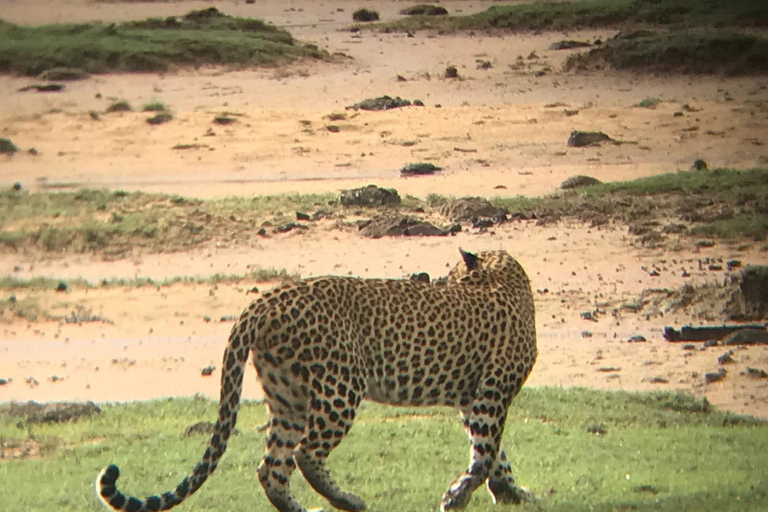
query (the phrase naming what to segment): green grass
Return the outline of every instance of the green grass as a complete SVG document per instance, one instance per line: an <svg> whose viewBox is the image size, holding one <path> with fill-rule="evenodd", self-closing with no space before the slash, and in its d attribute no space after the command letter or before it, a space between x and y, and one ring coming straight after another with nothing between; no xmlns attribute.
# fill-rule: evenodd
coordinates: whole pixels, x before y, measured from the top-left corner
<svg viewBox="0 0 768 512"><path fill-rule="evenodd" d="M662 101L658 98L646 98L635 104L634 106L640 108L645 108L652 109L659 105Z"/></svg>
<svg viewBox="0 0 768 512"><path fill-rule="evenodd" d="M234 246L254 246L260 241L258 230L264 225L268 233L275 226L295 221L295 212L313 213L321 210L343 216L346 210L337 204L335 194L291 194L206 200L164 194L84 189L83 190L33 193L12 190L0 191L0 250L36 250L49 253L62 252L96 253L115 258L126 255L135 249L163 252L182 251L212 242ZM492 198L491 202L512 212L533 213L542 221L571 217L592 223L618 222L627 223L656 218L663 221L678 219L690 227L693 234L731 238L745 237L760 240L768 237L768 214L763 206L768 198L768 169L733 170L715 169L711 170L669 173L631 181L607 183L540 197L513 196ZM451 198L431 193L424 200L407 196L400 208L409 209L424 205L435 210ZM723 216L723 210L732 209L733 215Z"/></svg>
<svg viewBox="0 0 768 512"><path fill-rule="evenodd" d="M326 58L327 54L314 46L298 44L287 31L275 27L260 20L228 16L212 8L201 11L193 11L182 17L157 18L113 24L94 23L49 25L30 27L0 23L0 72L27 75L35 75L50 68L59 66L80 68L92 73L123 72L163 72L174 66L226 65L247 66L274 66L301 58Z"/></svg>
<svg viewBox="0 0 768 512"><path fill-rule="evenodd" d="M167 106L161 101L156 100L148 102L142 107L142 111L147 112L164 112L169 110Z"/></svg>
<svg viewBox="0 0 768 512"><path fill-rule="evenodd" d="M82 278L66 279L57 279L39 276L28 279L5 275L0 277L0 290L20 290L45 291L55 290L62 283L66 284L68 290L80 288L85 289L122 287L137 288L149 286L156 287L165 287L177 284L211 284L234 283L245 281L263 282L281 279L298 279L299 275L288 273L285 269L265 268L251 269L246 273L242 274L228 273L230 274L218 273L208 275L186 276L175 276L163 279L153 279L148 277L114 278L104 279L95 283Z"/></svg>
<svg viewBox="0 0 768 512"><path fill-rule="evenodd" d="M650 25L674 28L707 26L712 27L768 27L768 4L749 0L724 1L720 0L587 0L567 2L535 2L510 5L495 5L486 10L472 15L431 17L425 16L414 16L375 26L385 30L412 31L422 29L439 30L445 32L474 30L479 31L509 30L516 31L550 30L555 31L589 28L618 27L630 25Z"/></svg>
<svg viewBox="0 0 768 512"><path fill-rule="evenodd" d="M541 498L537 504L514 506L515 511L680 511L756 511L768 508L768 459L768 425L756 419L710 410L691 397L674 393L644 394L593 391L582 389L528 388L512 403L503 441L519 482L533 490ZM34 438L44 451L42 459L0 462L0 503L13 503L15 509L31 512L55 509L63 512L96 509L92 483L98 471L109 462L120 464L123 474L118 483L124 491L142 495L166 491L177 484L201 456L207 439L203 436L181 437L185 428L199 420L214 421L216 405L199 397L105 406L102 415L71 424L29 426L17 418L0 417L0 437L7 443ZM340 485L364 497L371 511L434 510L449 483L468 463L467 441L455 410L436 408L397 408L365 403L350 433L328 462ZM233 512L271 509L255 477L266 434L254 432L266 419L263 405L248 403L242 410L238 427L241 433L233 437L216 473L184 506L189 512L226 509ZM300 501L309 507L328 506L296 472L291 486ZM496 510L484 488L478 489L468 509L479 512ZM592 425L602 425L607 434L598 436L587 432Z"/></svg>
<svg viewBox="0 0 768 512"><path fill-rule="evenodd" d="M599 69L609 66L614 69L627 70L642 70L647 72L701 74L721 73L728 75L768 74L768 38L754 33L745 33L730 29L722 30L682 30L659 32L646 31L622 33L585 53L570 55L565 65L565 69Z"/></svg>

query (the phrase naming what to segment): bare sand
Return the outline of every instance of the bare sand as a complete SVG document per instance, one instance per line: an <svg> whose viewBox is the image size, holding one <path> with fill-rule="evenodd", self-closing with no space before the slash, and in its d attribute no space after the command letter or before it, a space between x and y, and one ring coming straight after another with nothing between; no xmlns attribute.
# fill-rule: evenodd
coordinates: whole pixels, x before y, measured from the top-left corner
<svg viewBox="0 0 768 512"><path fill-rule="evenodd" d="M574 74L560 71L567 52L547 50L558 39L605 39L611 32L435 36L344 32L358 3L340 0L325 2L263 0L251 6L241 2L213 2L226 13L259 17L289 28L296 38L351 57L335 63L302 62L279 70L184 69L159 75L107 75L69 84L61 95L16 92L35 79L0 76L0 136L9 137L24 150L34 147L39 153L0 157L0 186L21 182L25 189L40 190L65 184L175 193L205 198L297 192L328 192L372 183L397 189L401 195L539 195L554 192L569 175L587 174L607 182L687 169L697 157L716 167L753 167L768 162L768 91L764 78L640 76L613 72ZM247 272L250 266L284 268L305 277L328 274L399 278L421 270L438 277L457 261L459 246L469 250L505 249L520 259L530 274L536 293L540 357L528 384L638 390L682 389L733 411L768 417L768 383L741 375L747 366L768 368L768 350L764 347L735 350L726 380L706 385L703 374L717 370L722 348L686 350L661 338L664 325L717 323L716 312L707 320L684 311L667 317L610 312L646 289L721 282L725 273L699 269L698 260L708 257L767 263L760 243L746 249L724 243L702 250L683 238L674 250L638 248L624 226L592 227L570 221L546 228L527 222L502 225L485 234L461 233L454 237L368 240L321 222L313 231L270 238L253 247L218 245L178 254L137 253L123 260L105 262L91 255L0 254L0 266L6 274L68 278L153 277ZM9 323L0 326L0 377L14 380L0 388L0 400L69 400L126 401L195 394L217 397L219 370L203 378L201 368L218 364L231 323L220 318L235 315L255 296L247 293L253 285L265 290L267 283L75 290L43 297L50 311L61 315L79 307L113 320L112 324ZM180 14L212 4L200 2L130 3L57 2L34 0L4 2L4 19L25 24L97 20L110 21ZM147 126L144 113L103 114L97 123L88 114L122 98L137 106L156 99L170 105L175 120L160 127ZM383 94L423 101L426 105L376 113L344 109L353 103ZM565 146L571 130L600 130L628 144L580 149ZM413 161L430 161L445 168L435 176L402 179L397 169ZM486 9L491 2L442 2L452 12ZM393 18L408 2L377 2L384 19ZM224 112L237 113L238 123L225 127L211 125L214 115ZM654 110L633 106L647 97L663 100ZM253 370L245 396L260 398ZM447 65L458 66L459 80L442 78ZM603 309L596 322L582 319L581 311ZM177 144L200 144L200 149L185 151L171 149ZM344 112L346 120L330 122L327 115ZM492 62L491 69L477 69L477 59ZM637 334L647 342L626 342Z"/></svg>

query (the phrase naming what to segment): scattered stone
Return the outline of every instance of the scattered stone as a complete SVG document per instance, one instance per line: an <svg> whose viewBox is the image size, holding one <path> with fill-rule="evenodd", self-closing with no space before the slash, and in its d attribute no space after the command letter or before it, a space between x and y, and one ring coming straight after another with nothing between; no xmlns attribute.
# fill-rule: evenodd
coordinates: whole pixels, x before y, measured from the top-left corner
<svg viewBox="0 0 768 512"><path fill-rule="evenodd" d="M11 379L10 379L0 378L0 386L3 386L8 384L13 380Z"/></svg>
<svg viewBox="0 0 768 512"><path fill-rule="evenodd" d="M304 230L310 229L306 225L292 222L275 227L272 232L275 234L287 233L295 229Z"/></svg>
<svg viewBox="0 0 768 512"><path fill-rule="evenodd" d="M600 146L599 145L604 142L614 142L614 140L603 132L572 131L567 142L567 146L572 147Z"/></svg>
<svg viewBox="0 0 768 512"><path fill-rule="evenodd" d="M730 334L723 339L723 344L727 346L740 345L759 345L768 344L768 332L766 329L744 328L746 329L741 329Z"/></svg>
<svg viewBox="0 0 768 512"><path fill-rule="evenodd" d="M443 169L431 163L425 162L421 162L419 163L412 163L408 164L401 168L400 172L402 176L406 176L429 175L433 174L437 171L439 171Z"/></svg>
<svg viewBox="0 0 768 512"><path fill-rule="evenodd" d="M725 369L721 368L716 372L705 373L705 383L709 384L720 381L724 379L727 373Z"/></svg>
<svg viewBox="0 0 768 512"><path fill-rule="evenodd" d="M66 292L68 288L68 286L66 282L62 281L60 282L59 282L55 290L58 292Z"/></svg>
<svg viewBox="0 0 768 512"><path fill-rule="evenodd" d="M204 376L211 376L217 367L213 366L212 364L201 369L201 375Z"/></svg>
<svg viewBox="0 0 768 512"><path fill-rule="evenodd" d="M56 92L60 92L64 91L65 87L63 84L35 84L27 86L18 89L18 92L24 92L32 90L41 93Z"/></svg>
<svg viewBox="0 0 768 512"><path fill-rule="evenodd" d="M98 112L94 110L90 110L89 113L90 118L95 121L100 121L100 116Z"/></svg>
<svg viewBox="0 0 768 512"><path fill-rule="evenodd" d="M0 412L10 416L25 417L28 423L59 423L75 421L82 417L87 417L101 413L101 409L92 402L79 403L77 402L59 402L42 404L32 401L24 403L13 402L3 407Z"/></svg>
<svg viewBox="0 0 768 512"><path fill-rule="evenodd" d="M606 435L607 433L607 428L605 425L601 424L594 424L596 425L591 425L586 428L587 432L592 434L599 435Z"/></svg>
<svg viewBox="0 0 768 512"><path fill-rule="evenodd" d="M751 378L764 379L768 378L768 373L764 370L756 368L747 367L746 371L746 375Z"/></svg>
<svg viewBox="0 0 768 512"><path fill-rule="evenodd" d="M224 115L219 115L214 117L213 124L224 126L231 125L237 122L236 118Z"/></svg>
<svg viewBox="0 0 768 512"><path fill-rule="evenodd" d="M598 373L599 372L606 373L612 373L621 371L621 367L616 367L610 366L608 367L601 367L597 368Z"/></svg>
<svg viewBox="0 0 768 512"><path fill-rule="evenodd" d="M550 50L567 50L571 49L580 48L590 47L593 45L591 43L583 41L571 40L560 40L552 43L548 48Z"/></svg>
<svg viewBox="0 0 768 512"><path fill-rule="evenodd" d="M727 261L727 269L730 271L741 267L741 261L736 259L732 259L732 260Z"/></svg>
<svg viewBox="0 0 768 512"><path fill-rule="evenodd" d="M446 236L451 233L447 230L441 229L428 222L400 215L379 215L363 226L360 230L362 236L373 238L380 238L386 236Z"/></svg>
<svg viewBox="0 0 768 512"><path fill-rule="evenodd" d="M654 383L665 384L669 383L669 380L666 378L658 376L656 376L651 378L647 381L650 383Z"/></svg>
<svg viewBox="0 0 768 512"><path fill-rule="evenodd" d="M590 321L596 322L598 321L597 316L593 311L582 311L580 314L581 318L585 320Z"/></svg>
<svg viewBox="0 0 768 512"><path fill-rule="evenodd" d="M568 178L561 183L560 188L564 190L585 187L595 185L603 183L596 178L584 175L576 175Z"/></svg>
<svg viewBox="0 0 768 512"><path fill-rule="evenodd" d="M743 330L756 330L765 333L765 325L752 324L750 325L733 325L711 326L701 326L697 327L691 326L684 326L679 331L669 326L665 327L663 335L666 340L670 342L689 341L699 341L714 340L715 342L735 332Z"/></svg>
<svg viewBox="0 0 768 512"><path fill-rule="evenodd" d="M397 206L402 202L397 190L383 188L373 185L369 185L364 187L342 191L339 197L339 203L344 206L374 207L387 206Z"/></svg>
<svg viewBox="0 0 768 512"><path fill-rule="evenodd" d="M647 341L645 337L641 335L633 335L626 341L629 343L642 343Z"/></svg>
<svg viewBox="0 0 768 512"><path fill-rule="evenodd" d="M735 362L732 356L733 351L729 350L718 357L718 365L722 366L723 365Z"/></svg>
<svg viewBox="0 0 768 512"><path fill-rule="evenodd" d="M220 322L233 322L237 320L239 318L235 315L224 315L220 317Z"/></svg>
<svg viewBox="0 0 768 512"><path fill-rule="evenodd" d="M768 317L768 265L747 265L738 276L731 277L731 284L737 286L725 306L730 319L737 320L761 320Z"/></svg>
<svg viewBox="0 0 768 512"><path fill-rule="evenodd" d="M90 74L82 69L65 67L56 67L45 71L38 75L38 78L42 80L53 81L73 81L84 80L90 78Z"/></svg>
<svg viewBox="0 0 768 512"><path fill-rule="evenodd" d="M682 349L686 351L691 351L696 350L696 346L692 344L686 344L682 346Z"/></svg>
<svg viewBox="0 0 768 512"><path fill-rule="evenodd" d="M446 203L440 207L440 213L454 223L461 222L476 222L480 219L490 219L497 223L507 220L508 210L493 206L487 199L480 197L464 197Z"/></svg>
<svg viewBox="0 0 768 512"><path fill-rule="evenodd" d="M696 171L707 170L708 168L708 164L702 159L696 159L693 163L691 169Z"/></svg>
<svg viewBox="0 0 768 512"><path fill-rule="evenodd" d="M487 60L478 59L477 61L476 59L476 69L481 70L485 70L490 69L493 67L491 62Z"/></svg>
<svg viewBox="0 0 768 512"><path fill-rule="evenodd" d="M422 273L414 273L410 276L410 280L413 281L423 282L428 284L431 280L429 274L424 272L420 272Z"/></svg>
<svg viewBox="0 0 768 512"><path fill-rule="evenodd" d="M447 66L444 73L444 77L447 79L455 79L459 77L458 71L455 65L450 65L448 66Z"/></svg>
<svg viewBox="0 0 768 512"><path fill-rule="evenodd" d="M122 100L123 101L118 101L112 104L106 109L106 113L121 112L128 112L133 110L129 102Z"/></svg>
<svg viewBox="0 0 768 512"><path fill-rule="evenodd" d="M311 218L308 214L301 212L296 211L296 220L301 221L309 221L312 219Z"/></svg>
<svg viewBox="0 0 768 512"><path fill-rule="evenodd" d="M35 378L31 376L26 378L25 379L25 383L29 385L31 387L35 387L39 385L39 381Z"/></svg>
<svg viewBox="0 0 768 512"><path fill-rule="evenodd" d="M14 183L11 187L12 190L17 192L22 190L22 184L19 182L14 182Z"/></svg>
<svg viewBox="0 0 768 512"><path fill-rule="evenodd" d="M0 154L6 154L11 155L18 152L18 147L9 139L0 137Z"/></svg>
<svg viewBox="0 0 768 512"><path fill-rule="evenodd" d="M406 8L399 11L399 14L404 15L440 16L447 15L448 11L443 7L438 5L424 4L417 5Z"/></svg>
<svg viewBox="0 0 768 512"><path fill-rule="evenodd" d="M146 119L146 123L152 125L158 125L163 124L172 120L173 118L172 114L165 112L161 112Z"/></svg>
<svg viewBox="0 0 768 512"><path fill-rule="evenodd" d="M340 127L336 125L326 125L326 129L328 132L335 133L339 133L340 131Z"/></svg>
<svg viewBox="0 0 768 512"><path fill-rule="evenodd" d="M361 8L353 12L353 20L360 22L370 22L379 20L379 15L377 11L365 8Z"/></svg>
<svg viewBox="0 0 768 512"><path fill-rule="evenodd" d="M410 101L397 97L393 98L387 95L376 98L367 99L346 108L365 110L366 111L379 111L388 110L412 105Z"/></svg>

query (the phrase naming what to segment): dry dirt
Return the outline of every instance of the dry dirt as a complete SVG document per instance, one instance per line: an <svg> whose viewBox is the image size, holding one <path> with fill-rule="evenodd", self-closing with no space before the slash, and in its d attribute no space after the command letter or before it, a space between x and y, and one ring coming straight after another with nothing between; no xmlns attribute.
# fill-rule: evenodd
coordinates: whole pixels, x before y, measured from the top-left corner
<svg viewBox="0 0 768 512"><path fill-rule="evenodd" d="M283 70L186 69L160 75L109 75L69 84L64 94L17 93L34 79L0 76L0 136L9 137L23 149L36 148L39 154L0 158L0 186L18 182L31 191L64 184L177 193L204 198L296 192L327 192L373 183L398 189L401 195L538 195L553 192L566 177L584 173L609 182L688 168L697 157L714 166L744 168L766 164L768 125L766 80L750 78L641 76L617 73L566 74L559 70L567 52L548 51L549 43L567 37L563 33L447 36L343 32L359 2L340 0L323 2L262 0L256 3L214 2L226 14L258 16L290 29L295 37L352 57L337 63L299 63ZM717 370L722 348L686 350L661 338L664 325L719 323L715 310L707 320L684 311L662 317L612 310L647 289L722 282L726 272L700 269L697 261L708 257L767 263L763 245L718 244L701 250L684 238L673 248L648 249L635 245L625 226L591 227L574 222L542 227L532 222L505 224L485 234L466 232L447 238L367 240L322 222L309 232L278 235L251 247L212 246L181 254L136 254L124 260L105 262L88 255L68 256L0 254L0 268L7 274L64 278L153 277L247 272L250 266L283 268L306 277L327 274L399 278L419 270L442 276L458 259L458 250L507 249L527 267L536 291L540 358L528 384L638 390L685 389L729 410L768 417L768 382L741 375L747 366L768 369L768 348L737 349L724 381L706 385L703 374ZM246 292L258 283L79 290L46 294L42 299L51 311L61 315L79 307L115 322L74 324L16 322L0 326L0 378L13 380L0 388L0 401L81 399L121 401L201 393L214 397L218 394L218 369L209 377L200 376L201 367L218 364L231 323L220 318L237 314L254 297ZM54 2L50 0L4 1L2 17L16 23L117 20L179 14L211 4L200 2L130 3ZM125 99L137 106L156 99L172 108L175 120L162 126L148 127L143 113L102 114L100 123L90 119L89 110L103 111L113 99ZM422 101L427 105L384 112L353 112L344 106L384 94ZM632 144L575 149L565 146L569 132L575 130L599 130ZM412 161L430 161L446 168L436 176L402 179L397 169ZM216 136L204 137L215 114L227 111L242 115L234 126L213 127ZM451 12L487 9L491 2L442 2ZM394 18L407 2L378 2L383 19ZM611 31L566 34L569 39L610 37ZM654 110L632 106L646 97L664 100ZM258 399L260 392L252 377L246 386L246 397ZM450 63L458 67L460 80L441 78ZM208 145L192 152L172 150L178 143ZM595 321L582 319L582 311L602 310ZM347 119L330 123L326 115L345 111ZM491 61L491 69L476 69L476 59ZM326 130L328 123L340 126L338 134ZM685 103L693 109L675 117ZM523 69L511 69L522 55ZM648 341L628 343L637 334Z"/></svg>

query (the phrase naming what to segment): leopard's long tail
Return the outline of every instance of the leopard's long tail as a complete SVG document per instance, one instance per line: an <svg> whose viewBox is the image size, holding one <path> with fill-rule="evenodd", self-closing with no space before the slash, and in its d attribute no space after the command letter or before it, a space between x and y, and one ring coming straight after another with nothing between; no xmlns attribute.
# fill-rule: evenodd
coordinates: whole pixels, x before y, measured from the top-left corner
<svg viewBox="0 0 768 512"><path fill-rule="evenodd" d="M106 467L99 474L95 483L96 493L104 505L113 510L132 512L145 512L171 509L196 492L215 470L227 447L228 440L236 424L242 391L243 375L250 349L249 344L253 339L253 334L245 334L241 332L239 323L236 323L229 338L228 344L224 353L218 418L214 430L202 459L195 467L192 475L186 477L174 490L143 498L127 496L116 487L116 482L120 474L118 467L113 464Z"/></svg>

